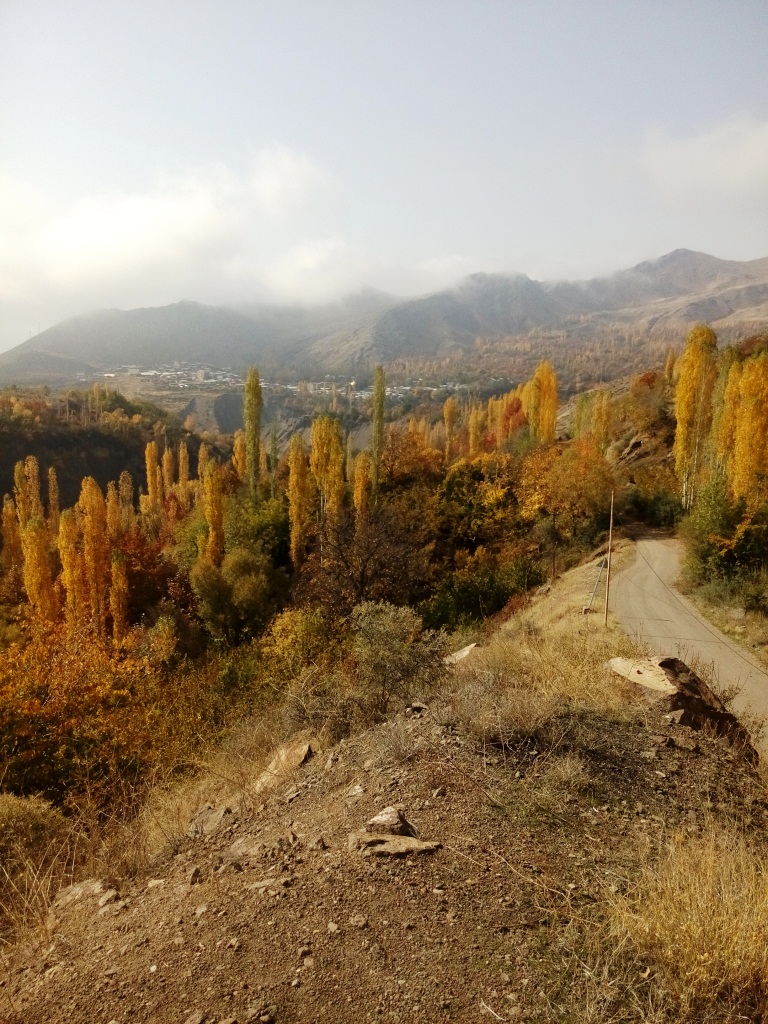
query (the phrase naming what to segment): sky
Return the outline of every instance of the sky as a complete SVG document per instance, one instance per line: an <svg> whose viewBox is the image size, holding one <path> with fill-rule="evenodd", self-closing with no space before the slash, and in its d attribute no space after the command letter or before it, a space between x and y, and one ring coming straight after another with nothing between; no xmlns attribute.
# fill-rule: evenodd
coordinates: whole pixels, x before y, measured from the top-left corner
<svg viewBox="0 0 768 1024"><path fill-rule="evenodd" d="M740 261L768 255L768 4L761 0L218 0L0 0L0 351L66 318L92 309L163 305L185 299L219 304L327 302L369 286L404 296L435 291L477 271L525 273L538 280L603 275L682 247Z"/></svg>

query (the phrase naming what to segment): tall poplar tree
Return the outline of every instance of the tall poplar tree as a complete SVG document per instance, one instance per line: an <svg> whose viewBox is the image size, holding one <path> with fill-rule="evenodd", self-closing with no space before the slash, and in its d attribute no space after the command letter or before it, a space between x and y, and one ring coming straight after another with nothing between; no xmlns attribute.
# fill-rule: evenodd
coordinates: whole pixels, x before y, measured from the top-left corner
<svg viewBox="0 0 768 1024"><path fill-rule="evenodd" d="M262 391L258 371L254 366L248 369L245 383L243 412L246 454L246 480L248 488L251 494L255 494L260 472L260 439L262 408Z"/></svg>
<svg viewBox="0 0 768 1024"><path fill-rule="evenodd" d="M703 324L693 328L689 334L685 349L678 362L678 378L675 393L675 413L677 422L674 447L676 473L681 484L683 507L688 509L692 508L705 453L705 443L710 431L712 415L712 394L717 372L717 339L713 329Z"/></svg>
<svg viewBox="0 0 768 1024"><path fill-rule="evenodd" d="M735 498L743 497L754 506L764 501L768 495L768 353L762 353L747 360L743 367L740 385L739 405L736 421L732 478L732 486Z"/></svg>
<svg viewBox="0 0 768 1024"><path fill-rule="evenodd" d="M381 461L384 442L384 410L386 390L384 370L382 366L377 366L374 373L373 397L372 406L371 466L371 485L373 497L377 500L380 475Z"/></svg>
<svg viewBox="0 0 768 1024"><path fill-rule="evenodd" d="M294 568L298 568L303 558L310 518L310 498L309 475L305 450L301 435L297 433L291 437L288 456L289 470L288 493L288 502L290 533L290 555Z"/></svg>

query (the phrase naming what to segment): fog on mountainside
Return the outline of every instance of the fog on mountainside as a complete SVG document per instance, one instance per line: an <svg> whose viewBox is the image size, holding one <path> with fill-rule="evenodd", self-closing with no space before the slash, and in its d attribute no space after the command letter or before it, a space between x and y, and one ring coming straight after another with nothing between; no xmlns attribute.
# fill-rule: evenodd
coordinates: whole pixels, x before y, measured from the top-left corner
<svg viewBox="0 0 768 1024"><path fill-rule="evenodd" d="M264 374L297 378L314 373L368 371L378 362L407 370L461 359L462 353L477 352L477 346L529 341L536 348L548 340L553 349L548 358L568 357L575 351L608 345L612 332L632 346L682 340L691 323L707 319L727 341L732 330L758 329L768 321L768 258L744 262L722 260L706 254L681 249L610 276L582 282L538 282L523 275L473 274L453 288L406 301L371 289L338 303L315 307L254 305L231 309L186 301L159 308L95 311L63 321L0 356L0 383L62 383L128 365L148 367L179 362L226 366L238 372L256 362Z"/></svg>

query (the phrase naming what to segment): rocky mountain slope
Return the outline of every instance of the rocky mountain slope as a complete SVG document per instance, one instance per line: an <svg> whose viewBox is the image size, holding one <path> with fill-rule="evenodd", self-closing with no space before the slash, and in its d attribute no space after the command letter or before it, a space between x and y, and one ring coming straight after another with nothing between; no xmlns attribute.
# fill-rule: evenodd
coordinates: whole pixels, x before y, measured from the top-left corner
<svg viewBox="0 0 768 1024"><path fill-rule="evenodd" d="M562 345L583 346L610 327L634 327L653 336L682 337L691 323L704 320L727 332L740 328L754 331L768 323L768 258L738 263L682 249L607 277L583 282L537 282L523 275L475 274L453 288L408 301L371 291L330 306L314 308L252 306L234 310L184 302L156 309L98 311L64 321L0 356L0 383L71 380L78 372L96 372L126 364L154 365L179 361L210 363L239 370L256 362L265 374L340 371L365 372L378 362L388 363L400 359L434 360L451 353L470 350L477 339L536 338L543 332L562 332Z"/></svg>

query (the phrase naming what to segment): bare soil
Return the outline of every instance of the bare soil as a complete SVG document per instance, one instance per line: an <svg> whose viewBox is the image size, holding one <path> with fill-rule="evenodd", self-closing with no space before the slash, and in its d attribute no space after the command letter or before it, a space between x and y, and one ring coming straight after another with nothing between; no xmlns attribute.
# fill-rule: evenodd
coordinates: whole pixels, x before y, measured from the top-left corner
<svg viewBox="0 0 768 1024"><path fill-rule="evenodd" d="M629 885L645 855L653 856L669 833L700 831L709 817L732 818L760 833L768 821L759 778L723 744L678 726L641 704L611 722L597 717L563 718L557 748L530 741L513 748L475 748L443 707L402 711L394 720L314 757L258 806L232 807L231 813L208 816L209 834L191 835L134 879L102 878L62 892L44 928L4 955L0 994L2 1024L263 1022L464 1021L583 1021L587 1001L603 1000L606 1021L628 1004L639 1005L654 982L640 963L629 968L628 980L597 994L590 966L591 935L600 927L602 893ZM436 852L401 857L366 857L349 848L349 836L382 808L399 805L422 839L440 842ZM577 785L551 770L563 757L578 758L583 770Z"/></svg>

